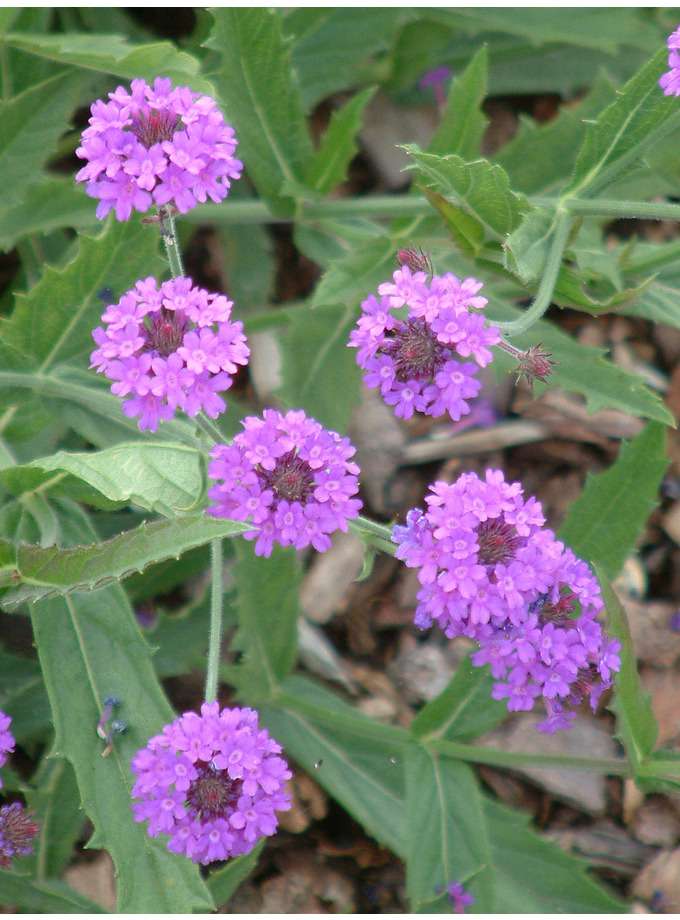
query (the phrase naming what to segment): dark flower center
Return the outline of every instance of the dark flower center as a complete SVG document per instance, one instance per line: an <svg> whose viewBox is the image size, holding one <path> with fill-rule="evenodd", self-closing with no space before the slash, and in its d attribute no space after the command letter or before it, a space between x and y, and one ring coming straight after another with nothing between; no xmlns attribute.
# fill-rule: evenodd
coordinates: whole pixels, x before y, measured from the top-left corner
<svg viewBox="0 0 680 920"><path fill-rule="evenodd" d="M147 149L151 148L154 144L169 140L171 140L179 124L179 117L168 112L152 110L149 114L140 113L139 117L134 121L132 126L135 136Z"/></svg>
<svg viewBox="0 0 680 920"><path fill-rule="evenodd" d="M574 610L574 595L570 593L568 594L562 594L556 602L552 602L547 595L542 595L536 602L539 615L539 621L543 624L551 622L557 626L564 627L572 626L574 623L570 616Z"/></svg>
<svg viewBox="0 0 680 920"><path fill-rule="evenodd" d="M479 563L492 566L499 563L504 564L513 558L520 545L520 539L512 526L499 519L488 520L480 523L477 529L477 540L479 545L478 556Z"/></svg>
<svg viewBox="0 0 680 920"><path fill-rule="evenodd" d="M186 800L192 815L201 820L209 820L221 817L226 817L234 808L241 793L242 781L230 778L226 770L218 770L212 764L198 761L196 765L199 775L192 783L187 793Z"/></svg>
<svg viewBox="0 0 680 920"><path fill-rule="evenodd" d="M33 814L26 811L21 804L16 802L0 808L0 866L7 868L12 865L12 858L16 855L28 855L32 850L31 840L39 834L39 825L32 820Z"/></svg>
<svg viewBox="0 0 680 920"><path fill-rule="evenodd" d="M390 337L379 347L378 352L389 355L394 363L396 380L403 383L413 379L423 382L430 381L443 365L448 354L448 349L438 341L435 335L423 321L407 322L392 332Z"/></svg>
<svg viewBox="0 0 680 920"><path fill-rule="evenodd" d="M291 450L278 459L275 467L272 471L262 470L260 475L265 487L272 490L277 501L299 502L304 506L311 496L314 486L314 472L310 467L307 462L297 457L295 451Z"/></svg>
<svg viewBox="0 0 680 920"><path fill-rule="evenodd" d="M576 679L571 683L568 701L571 705L576 706L590 697L592 690L596 684L600 683L600 677L596 665L590 664L588 667L579 669Z"/></svg>
<svg viewBox="0 0 680 920"><path fill-rule="evenodd" d="M182 345L185 333L189 330L190 325L183 311L179 310L173 311L162 308L160 310L150 315L150 324L147 333L149 347L163 357L167 357L174 352Z"/></svg>

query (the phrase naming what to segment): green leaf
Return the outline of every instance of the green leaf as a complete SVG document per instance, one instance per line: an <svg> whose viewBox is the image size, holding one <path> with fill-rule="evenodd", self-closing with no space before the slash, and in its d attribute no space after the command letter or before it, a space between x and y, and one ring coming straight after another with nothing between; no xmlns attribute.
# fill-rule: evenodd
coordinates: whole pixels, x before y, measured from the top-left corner
<svg viewBox="0 0 680 920"><path fill-rule="evenodd" d="M215 22L206 45L219 53L221 60L221 69L213 78L222 104L239 140L238 155L245 162L248 173L260 193L275 214L291 216L294 209L293 201L280 196L284 181L301 184L310 166L313 151L301 105L297 80L289 62L290 49L281 32L281 11L272 9L231 7L211 9Z"/></svg>
<svg viewBox="0 0 680 920"><path fill-rule="evenodd" d="M322 195L326 195L346 179L348 166L358 150L356 136L362 126L364 109L375 93L377 87L369 87L357 94L340 109L333 111L330 123L318 149L315 153L305 179L305 185Z"/></svg>
<svg viewBox="0 0 680 920"><path fill-rule="evenodd" d="M66 759L44 756L32 783L38 788L26 793L27 806L35 812L40 825L40 834L34 845L34 854L21 862L22 867L28 867L33 863L39 877L58 877L71 859L75 844L80 835L84 821L76 779L73 769Z"/></svg>
<svg viewBox="0 0 680 920"><path fill-rule="evenodd" d="M608 470L596 476L589 475L585 490L570 507L568 516L559 530L559 537L567 543L577 555L596 564L611 578L615 577L634 548L636 541L652 510L659 502L658 489L668 464L664 454L665 426L651 421L633 441L624 444L616 461Z"/></svg>
<svg viewBox="0 0 680 920"><path fill-rule="evenodd" d="M124 444L96 452L68 453L62 451L20 466L12 467L0 472L0 482L11 494L18 495L38 489L49 494L62 495L106 509L127 504L135 504L149 511L159 511L170 516L196 507L204 491L204 456L197 449L177 444L157 442Z"/></svg>
<svg viewBox="0 0 680 920"><path fill-rule="evenodd" d="M529 213L530 205L526 197L511 190L508 176L501 167L484 159L479 159L469 162L455 154L440 156L420 151L416 145L402 145L413 158L414 163L427 187L432 188L478 223L484 230L485 239L504 241L506 236L518 227L524 214Z"/></svg>
<svg viewBox="0 0 680 920"><path fill-rule="evenodd" d="M362 72L373 56L390 48L399 24L412 16L409 10L396 8L363 6L359 7L294 7L287 10L282 21L283 32L292 42L291 52L292 62L300 78L301 96L304 109L307 113L319 102L337 92L346 90L365 82Z"/></svg>
<svg viewBox="0 0 680 920"><path fill-rule="evenodd" d="M589 414L605 408L616 408L629 414L670 424L674 424L674 419L659 397L648 388L641 376L625 371L606 359L604 349L583 346L549 322L543 320L534 324L528 332L513 338L513 344L522 350L541 342L545 350L552 353L553 359L559 362L550 378L550 385L560 387L568 392L581 394L585 397ZM519 311L494 298L489 290L487 294L490 302L488 313L491 321L516 319L520 315ZM513 362L505 360L506 355L498 354L494 362L501 366L511 367ZM535 383L535 390L538 395L547 384Z"/></svg>
<svg viewBox="0 0 680 920"><path fill-rule="evenodd" d="M304 407L307 413L327 428L344 434L350 421L352 412L360 397L361 372L356 363L355 350L348 348L349 334L355 323L355 310L338 305L315 310L305 309L296 312L281 344L283 362L282 383L277 395L290 408Z"/></svg>
<svg viewBox="0 0 680 920"><path fill-rule="evenodd" d="M573 176L564 194L575 196L592 195L612 182L623 170L631 167L662 137L680 125L680 113L674 96L665 96L657 82L667 68L667 49L658 51L647 65L629 81L617 95L616 99L589 127L577 160Z"/></svg>
<svg viewBox="0 0 680 920"><path fill-rule="evenodd" d="M504 263L506 268L511 271L525 284L533 284L540 278L551 246L556 220L556 210L544 208L537 208L529 213L522 221L518 228L508 237L504 249Z"/></svg>
<svg viewBox="0 0 680 920"><path fill-rule="evenodd" d="M227 679L234 683L250 705L256 705L261 699L267 699L290 672L296 660L297 644L297 621L300 614L298 595L301 573L293 548L275 546L270 558L254 555L254 544L238 540L235 545L237 564L234 571L237 588L237 604L239 628L232 646L243 651L243 663L227 669Z"/></svg>
<svg viewBox="0 0 680 920"><path fill-rule="evenodd" d="M46 161L52 154L59 138L68 129L68 120L81 95L92 81L90 77L68 70L48 79L12 98L4 101L0 110L0 174L2 178L2 201L0 212L3 216L6 210L19 203Z"/></svg>
<svg viewBox="0 0 680 920"><path fill-rule="evenodd" d="M210 873L206 880L207 884L217 908L223 906L233 895L239 886L251 873L257 864L263 850L265 842L263 838L247 855L237 857L229 860L227 864L221 868Z"/></svg>
<svg viewBox="0 0 680 920"><path fill-rule="evenodd" d="M490 871L491 853L486 831L481 798L472 768L468 765L430 753L418 744L412 743L408 749L406 759L406 777L407 889L412 911L420 911L437 896L437 890L452 881L467 879L478 873L488 877L480 886L476 905L479 910L491 910L494 904L492 884L493 878Z"/></svg>
<svg viewBox="0 0 680 920"><path fill-rule="evenodd" d="M111 219L104 233L97 238L82 236L75 258L63 270L47 266L40 281L27 295L17 295L14 312L2 322L1 331L0 363L8 368L17 368L23 371L38 369L42 372L59 363L72 362L86 366L93 348L92 329L100 323L103 303L99 295L106 286L119 295L133 286L139 278L161 272L163 264L158 255L157 230L134 222L119 222Z"/></svg>
<svg viewBox="0 0 680 920"><path fill-rule="evenodd" d="M394 239L387 237L381 237L368 241L355 247L343 257L335 261L319 282L313 296L315 306L336 304L357 305L371 293L376 293L378 284L390 277L394 268L394 261L397 250Z"/></svg>
<svg viewBox="0 0 680 920"><path fill-rule="evenodd" d="M65 595L75 591L94 590L112 582L121 581L133 572L140 572L153 563L172 557L177 558L188 549L203 545L218 537L231 536L248 530L249 526L240 522L213 519L202 512L148 524L144 523L134 530L125 532L107 541L73 549L20 545L11 575L11 589L2 597L2 606L10 609L26 601L33 601L59 594Z"/></svg>
<svg viewBox="0 0 680 920"><path fill-rule="evenodd" d="M0 902L4 906L15 906L29 912L58 914L75 913L102 914L106 912L96 903L82 896L60 880L52 879L41 881L32 879L25 874L13 871L0 870Z"/></svg>
<svg viewBox="0 0 680 920"><path fill-rule="evenodd" d="M565 852L552 842L538 835L528 827L528 817L484 797L484 811L495 873L497 903L494 909L503 913L569 914L582 913L620 913L626 909L624 905L586 875L587 863Z"/></svg>
<svg viewBox="0 0 680 920"><path fill-rule="evenodd" d="M0 709L12 718L11 730L17 741L21 744L37 740L43 741L51 729L51 713L41 672L37 660L18 656L0 649Z"/></svg>
<svg viewBox="0 0 680 920"><path fill-rule="evenodd" d="M488 121L481 108L487 91L487 79L488 55L486 46L482 46L475 54L463 73L454 79L440 124L427 148L428 153L442 156L448 154L457 154L465 160L472 160L479 156L481 143Z"/></svg>
<svg viewBox="0 0 680 920"><path fill-rule="evenodd" d="M578 152L582 144L589 124L615 97L615 89L608 77L600 76L591 91L577 107L562 107L557 117L544 124L539 125L523 117L518 134L493 157L504 168L510 177L513 188L526 194L551 194L557 192L570 178Z"/></svg>
<svg viewBox="0 0 680 920"><path fill-rule="evenodd" d="M31 235L46 234L63 227L94 228L100 223L96 218L92 199L86 195L83 186L75 185L72 177L43 176L26 190L22 199L11 206L0 208L0 249L6 253L13 248L19 240Z"/></svg>
<svg viewBox="0 0 680 920"><path fill-rule="evenodd" d="M402 858L406 857L404 794L404 760L409 736L404 730L376 723L356 712L338 697L308 680L294 676L286 682L283 693L279 693L273 702L259 708L263 722L288 754L343 806L364 828L372 836Z"/></svg>
<svg viewBox="0 0 680 920"><path fill-rule="evenodd" d="M643 689L637 672L635 654L625 613L605 573L595 567L607 613L610 633L622 643L621 656L621 668L615 679L615 695L610 707L617 715L617 736L621 741L635 775L652 753L658 737L658 726L651 703L651 694Z"/></svg>
<svg viewBox="0 0 680 920"><path fill-rule="evenodd" d="M46 36L17 33L2 35L2 42L7 46L51 60L117 76L129 81L135 78L141 78L152 84L155 78L159 76L170 79L175 86L189 86L192 90L209 94L213 93L212 85L199 73L200 64L196 57L184 51L180 51L170 42L147 42L135 45L119 34L88 34L68 33Z"/></svg>
<svg viewBox="0 0 680 920"><path fill-rule="evenodd" d="M448 686L434 699L422 708L411 725L411 732L415 738L434 738L455 741L469 741L492 729L507 716L507 707L504 701L498 701L490 698L494 682L488 667L474 667L468 656L461 662Z"/></svg>

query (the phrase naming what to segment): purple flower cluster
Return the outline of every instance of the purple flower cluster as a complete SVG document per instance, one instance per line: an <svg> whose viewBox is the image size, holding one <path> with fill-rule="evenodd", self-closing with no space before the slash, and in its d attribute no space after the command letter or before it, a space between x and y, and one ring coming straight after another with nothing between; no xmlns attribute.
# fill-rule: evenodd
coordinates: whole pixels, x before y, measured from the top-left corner
<svg viewBox="0 0 680 920"><path fill-rule="evenodd" d="M218 203L227 196L231 179L239 179L243 164L233 156L237 142L232 128L227 126L213 99L190 91L187 87L172 88L170 80L157 77L152 87L140 79L132 80L130 93L122 85L109 95L109 102L98 100L92 105L89 126L82 134L82 145L76 151L77 156L89 162L76 174L76 180L86 182L87 193L99 201L96 214L101 219L113 208L119 221L129 220L132 210L145 213L153 203L158 206L172 205L182 214L209 198Z"/></svg>
<svg viewBox="0 0 680 920"><path fill-rule="evenodd" d="M549 717L537 727L546 732L569 727L576 714L566 711L588 697L594 711L601 692L612 684L612 671L619 670L619 641L605 637L595 615L603 607L599 587L587 564L578 558L545 527L540 503L532 497L524 501L520 483L506 483L501 471L487 470L483 480L474 473L463 473L454 484L439 481L430 486L426 512L416 509L408 513L406 526L395 526L393 538L399 545L395 555L419 570L420 585L415 622L423 630L436 621L450 638L466 635L481 646L470 658L477 667L489 663L496 682L492 694L495 699L507 699L508 711L531 710L537 697L542 695Z"/></svg>
<svg viewBox="0 0 680 920"><path fill-rule="evenodd" d="M290 797L285 791L285 782L293 776L280 754L281 748L258 723L258 713L247 708L219 709L219 703L202 704L200 716L191 711L177 718L135 755L130 766L137 778L132 796L141 799L132 806L136 822L149 821L148 834L154 838L160 833L169 834L168 851L187 854L195 863L209 863L248 853L260 838L275 833L278 822L275 812L290 809Z"/></svg>
<svg viewBox="0 0 680 920"><path fill-rule="evenodd" d="M139 429L156 431L160 419L171 420L178 407L193 418L201 409L215 419L227 406L218 394L230 387L239 365L247 364L249 353L241 322L231 322L232 302L222 295L213 294L193 285L191 279L182 277L164 282L159 288L156 279L149 277L139 282L116 303L108 306L102 317L107 326L94 329L93 336L98 348L91 354L91 365L114 381L110 390L117 396L128 397L123 404L123 412L129 417L140 416Z"/></svg>
<svg viewBox="0 0 680 920"><path fill-rule="evenodd" d="M12 718L0 711L0 768L4 765L7 759L7 755L14 751L15 743L15 739L9 730L9 726ZM0 778L0 788L2 788L2 781Z"/></svg>
<svg viewBox="0 0 680 920"><path fill-rule="evenodd" d="M14 857L32 854L32 840L39 834L39 825L32 820L34 813L28 813L22 804L15 802L0 808L0 867L7 868L11 867Z"/></svg>
<svg viewBox="0 0 680 920"><path fill-rule="evenodd" d="M454 909L454 913L461 914L466 913L465 908L471 906L475 903L475 898L465 890L464 886L460 883L452 882L447 886L446 891L447 897Z"/></svg>
<svg viewBox="0 0 680 920"><path fill-rule="evenodd" d="M659 81L659 85L664 89L664 95L671 95L680 96L680 52L680 27L670 35L667 41L667 46L670 52L668 59L669 71L662 75Z"/></svg>
<svg viewBox="0 0 680 920"><path fill-rule="evenodd" d="M256 539L255 552L259 555L270 556L274 542L300 549L311 543L320 553L330 548L329 534L339 529L347 531L347 520L357 518L362 502L352 497L358 492L358 466L349 460L355 452L348 439L325 429L302 411L289 411L284 415L274 409L266 409L262 417L248 417L241 422L245 430L235 436L232 446L217 445L211 455L215 459L209 464L208 477L220 481L207 492L217 505L208 509L208 513L216 517L242 521L253 520L253 530L243 534L249 540Z"/></svg>
<svg viewBox="0 0 680 920"><path fill-rule="evenodd" d="M408 419L417 411L435 417L448 413L455 422L471 410L467 401L478 394L482 384L475 378L478 368L487 365L493 357L489 347L501 341L498 328L486 325L479 311L487 304L486 298L477 295L483 285L473 278L462 280L449 273L429 279L424 271L412 272L408 265L403 265L393 274L393 281L379 285L380 300L371 294L362 304L363 312L350 336L350 347L357 347L357 363L366 370L364 381L369 388L379 387L386 403L394 407L395 415Z"/></svg>

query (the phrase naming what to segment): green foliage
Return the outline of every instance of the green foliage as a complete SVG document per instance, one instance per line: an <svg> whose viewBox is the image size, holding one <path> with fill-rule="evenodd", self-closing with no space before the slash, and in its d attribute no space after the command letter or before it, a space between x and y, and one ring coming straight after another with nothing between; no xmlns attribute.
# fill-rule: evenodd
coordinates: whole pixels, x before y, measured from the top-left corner
<svg viewBox="0 0 680 920"><path fill-rule="evenodd" d="M590 476L583 492L570 508L569 514L559 531L559 536L573 549L577 556L590 560L606 573L609 578L615 577L634 548L636 540L658 499L658 489L669 462L664 457L665 427L653 421L631 442L623 445L617 461L606 471L595 477Z"/></svg>

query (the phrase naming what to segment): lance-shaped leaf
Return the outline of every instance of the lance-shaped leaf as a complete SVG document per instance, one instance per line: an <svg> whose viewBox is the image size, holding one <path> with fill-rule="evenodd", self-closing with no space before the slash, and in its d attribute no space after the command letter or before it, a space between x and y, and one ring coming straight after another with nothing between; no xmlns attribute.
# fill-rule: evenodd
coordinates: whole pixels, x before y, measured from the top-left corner
<svg viewBox="0 0 680 920"><path fill-rule="evenodd" d="M149 511L161 511L169 516L196 506L204 487L204 457L196 448L174 444L152 443L134 443L121 445L96 452L67 453L60 451L51 456L5 470L0 473L0 480L10 494L19 495L38 489L49 494L65 496L106 509L128 504L137 505Z"/></svg>
<svg viewBox="0 0 680 920"><path fill-rule="evenodd" d="M653 751L658 735L658 727L652 706L650 692L644 691L637 672L635 654L625 613L604 571L596 569L608 617L609 630L621 643L621 671L616 675L614 699L609 706L617 715L617 735L623 744L634 774L642 767Z"/></svg>
<svg viewBox="0 0 680 920"><path fill-rule="evenodd" d="M86 367L94 347L91 330L100 323L103 310L102 292L109 288L117 298L133 286L138 279L162 271L163 264L158 255L157 231L140 223L111 221L98 239L82 236L75 258L62 270L47 266L39 283L27 294L17 295L14 311L1 324L0 364L23 371L38 369L43 373L57 364L73 362Z"/></svg>
<svg viewBox="0 0 680 920"><path fill-rule="evenodd" d="M463 72L453 80L441 121L427 148L427 152L435 155L457 154L468 161L479 156L481 143L488 121L481 108L487 91L488 52L486 46L482 46L475 54Z"/></svg>
<svg viewBox="0 0 680 920"><path fill-rule="evenodd" d="M680 125L680 111L674 96L665 96L658 84L659 79L667 67L667 49L661 49L619 92L616 99L589 127L579 154L571 181L564 194L574 196L593 195L614 180L623 170L632 166L660 139Z"/></svg>
<svg viewBox="0 0 680 920"><path fill-rule="evenodd" d="M11 905L32 913L61 914L83 913L92 914L106 913L99 904L83 896L58 879L37 880L32 878L23 872L0 870L0 903L6 906Z"/></svg>
<svg viewBox="0 0 680 920"><path fill-rule="evenodd" d="M212 8L214 23L207 45L221 56L220 70L212 77L229 121L234 127L239 143L237 151L259 192L276 215L292 216L294 204L290 198L280 196L284 182L302 184L311 162L313 151L301 105L296 75L290 64L290 47L283 37L281 26L281 12L272 8Z"/></svg>
<svg viewBox="0 0 680 920"><path fill-rule="evenodd" d="M141 634L121 588L113 586L91 593L43 600L32 606L33 630L52 709L56 735L53 753L67 757L74 767L84 810L96 829L89 845L109 850L116 867L119 911L184 912L211 909L212 903L195 865L166 850L166 839L149 839L144 826L135 822L130 806L133 778L130 768L131 757L174 716L154 675L148 647ZM110 756L102 757L103 745L95 730L103 711L103 700L110 696L118 697L122 703L115 716L127 722L127 733L116 736ZM83 519L80 525L81 539L95 538Z"/></svg>
<svg viewBox="0 0 680 920"><path fill-rule="evenodd" d="M15 32L2 35L3 44L47 59L117 76L129 81L135 78L141 78L152 84L155 78L159 76L170 79L174 86L188 86L195 91L209 94L213 92L212 86L200 73L200 63L198 59L185 51L180 51L170 42L146 42L135 46L119 34L82 34L38 35Z"/></svg>
<svg viewBox="0 0 680 920"><path fill-rule="evenodd" d="M476 876L480 882L479 888L475 888L477 908L484 912L494 908L493 875L491 868L491 851L485 823L480 793L472 769L469 765L431 753L415 742L407 747L406 766L407 890L413 911L423 910L449 882Z"/></svg>
<svg viewBox="0 0 680 920"><path fill-rule="evenodd" d="M6 252L12 249L18 241L28 236L48 234L59 228L70 227L86 228L92 231L100 224L93 209L93 200L85 193L84 188L75 185L72 177L45 176L34 182L27 190L22 199L11 206L0 208L0 249Z"/></svg>
<svg viewBox="0 0 680 920"><path fill-rule="evenodd" d="M571 504L568 515L559 531L559 537L567 543L578 556L597 565L611 578L615 577L634 548L637 540L652 510L659 502L659 486L668 465L664 452L666 428L657 422L650 422L634 440L623 445L616 461L608 470L596 476L590 475L583 493Z"/></svg>
<svg viewBox="0 0 680 920"><path fill-rule="evenodd" d="M195 514L142 525L106 541L83 547L62 549L55 546L47 547L21 545L17 548L16 561L8 578L2 579L11 586L2 598L2 606L10 610L21 603L57 595L65 595L75 591L94 590L112 582L117 582L134 573L141 572L148 566L168 558L177 558L185 551L208 543L212 540L242 533L250 528L241 522L220 520L208 517L203 511Z"/></svg>

